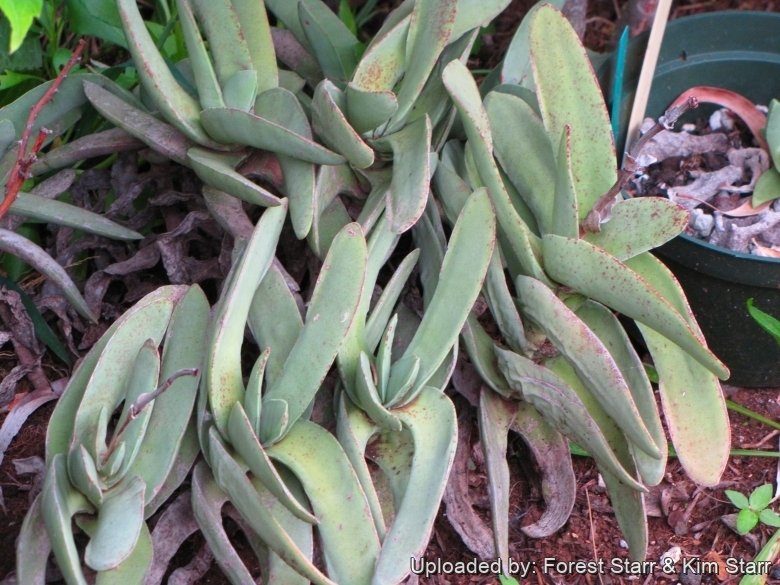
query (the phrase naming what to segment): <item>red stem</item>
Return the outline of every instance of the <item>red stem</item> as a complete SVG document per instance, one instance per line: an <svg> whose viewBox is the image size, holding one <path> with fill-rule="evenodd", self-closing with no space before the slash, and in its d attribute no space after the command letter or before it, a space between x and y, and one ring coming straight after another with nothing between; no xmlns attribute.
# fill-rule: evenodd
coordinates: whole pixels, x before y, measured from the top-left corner
<svg viewBox="0 0 780 585"><path fill-rule="evenodd" d="M32 108L29 113L24 131L20 142L16 160L12 168L6 185L4 198L0 206L0 220L4 217L15 200L24 182L29 176L29 169L37 158L38 153L42 147L47 133L45 129L40 130L29 153L27 151L37 117L45 106L51 101L66 77L79 60L86 43L86 39L81 39L77 45L73 53L54 81L41 98Z"/></svg>

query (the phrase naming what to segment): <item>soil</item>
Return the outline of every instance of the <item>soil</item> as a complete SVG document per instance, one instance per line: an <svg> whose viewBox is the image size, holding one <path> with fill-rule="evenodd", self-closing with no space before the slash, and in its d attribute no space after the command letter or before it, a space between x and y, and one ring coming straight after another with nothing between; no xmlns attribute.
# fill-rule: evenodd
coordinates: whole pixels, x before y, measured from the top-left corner
<svg viewBox="0 0 780 585"><path fill-rule="evenodd" d="M561 562L602 561L608 570L614 560L629 557L593 460L585 457L573 458L577 481L577 499L570 519L560 531L547 539L530 539L519 528L541 514L543 502L533 466L519 438L510 444L512 488L510 498L510 557L514 562L536 562L536 572L522 581L523 585L589 585L675 583L687 585L739 582L739 575L679 575L680 561L672 573L648 569L627 577L609 572L589 574L543 570L544 558ZM724 524L722 517L736 512L723 493L726 488L748 493L763 483L776 483L778 462L777 458L732 456L719 486L704 489L689 480L676 460L671 459L664 481L646 497L650 513L648 560L656 561L673 547L678 547L682 559L703 558L724 564L729 559L751 560L773 531L760 524L747 538L738 535ZM54 404L48 403L32 415L11 444L0 467L0 482L6 506L0 513L0 580L13 570L15 541L36 488L34 476L17 474L13 461L32 456L43 457L46 426ZM611 49L620 14L617 0L590 0L587 16L586 42L594 51ZM425 557L427 561L468 562L475 559L451 525L442 506ZM533 0L514 0L510 8L499 18L479 57L483 67L491 67L511 38L511 33ZM777 450L778 432L739 414L731 413L733 448ZM479 516L489 523L486 473L479 454L478 435L475 430L470 438L472 456L468 473L469 494ZM773 420L780 420L780 388L747 390L725 387L731 399ZM774 0L685 0L677 3L672 16L724 9L776 10ZM419 583L434 585L466 585L499 583L496 574L435 574L419 579ZM193 537L177 557L183 566L201 545L200 537ZM198 582L213 585L227 582L215 566ZM12 355L0 355L0 371L8 371L15 365ZM780 583L780 568L774 567L767 583ZM30 391L23 380L18 391ZM472 408L464 416L474 418ZM0 425L7 416L0 413Z"/></svg>

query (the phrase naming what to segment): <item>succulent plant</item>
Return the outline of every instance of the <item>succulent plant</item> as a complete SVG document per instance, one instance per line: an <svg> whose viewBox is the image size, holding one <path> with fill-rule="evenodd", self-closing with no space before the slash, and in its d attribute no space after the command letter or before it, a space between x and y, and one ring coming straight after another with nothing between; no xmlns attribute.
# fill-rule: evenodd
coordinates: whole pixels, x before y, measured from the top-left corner
<svg viewBox="0 0 780 585"><path fill-rule="evenodd" d="M517 33L526 37L516 45L527 47L526 63L514 53L511 71L503 70L504 78L522 80L523 85L497 84L482 101L469 71L457 61L444 68L443 80L460 114L468 142L449 141L445 147L434 181L436 195L450 221L462 204L464 193L484 185L498 213L500 246L486 278L484 296L508 348L498 347L474 318L469 319L462 336L467 353L488 386L510 402L484 397L481 432L491 460L494 520L499 554L508 555L506 524L508 493L504 438L518 399L533 406L538 413L521 412L528 429L519 421L512 426L540 451L556 447L547 430L540 434L540 425L549 425L587 449L595 459L609 489L616 515L636 559L645 557L647 528L641 492L662 480L668 448L650 383L634 347L613 310L636 322L659 372L661 403L670 435L683 467L697 483L716 484L726 464L730 442L725 403L717 378L725 379L729 372L709 350L675 278L648 251L681 233L687 219L684 211L665 199L643 198L616 202L594 231L585 223L594 205L610 193L617 179L614 146L603 99L584 50L565 18L552 7L541 5L531 11ZM574 499L570 471L543 465L543 471L561 476L548 478L548 514L525 530L536 537L557 530L565 521Z"/></svg>
<svg viewBox="0 0 780 585"><path fill-rule="evenodd" d="M198 453L193 414L197 393L197 375L205 347L202 333L209 319L208 302L198 287L167 286L147 295L113 324L82 361L59 400L50 421L46 441L46 475L43 488L25 519L17 551L17 579L25 583L44 583L48 555L52 551L67 583L87 583L71 525L73 520L90 537L84 553L84 564L98 574L98 582L141 583L153 555L146 521L185 479ZM115 411L119 417L111 429Z"/></svg>
<svg viewBox="0 0 780 585"><path fill-rule="evenodd" d="M478 29L505 8L509 0L407 0L392 12L362 54L362 45L321 0L178 0L177 8L190 60L169 67L149 35L134 0L116 0L141 82L141 100L101 78L86 78L72 89L121 130L200 176L207 208L235 241L233 264L208 323L207 306L197 288L164 287L118 321L85 359L56 409L47 441L48 484L25 523L18 573L40 583L43 568L33 546L51 545L69 583L84 582L69 522L74 513L92 539L84 561L106 581L141 582L150 552L144 521L177 486L199 450L204 457L193 470L191 498L196 520L220 567L234 584L253 580L222 525L224 507L229 501L269 583L396 585L410 572L409 559L424 553L455 453L457 430L454 406L446 393L461 345L490 390L480 395L480 428L488 465L497 553L508 557L506 439L509 428L521 433L540 460L548 509L526 532L538 538L561 528L573 506L575 485L566 436L590 451L602 471L633 556L644 558L647 537L642 492L662 479L668 449L651 385L615 311L637 322L660 375L662 406L675 448L693 480L716 483L728 452L728 425L717 377L728 373L707 348L676 281L647 251L680 233L685 213L665 199L619 201L592 226L586 219L617 181L614 147L604 105L584 50L564 18L552 6L536 6L521 27L499 83L483 98L465 64ZM204 356L196 406L168 414L176 431L160 458L143 450L168 391L129 423L129 405L184 367L199 367L198 350ZM304 305L276 254L288 211L293 232L323 261L311 298ZM423 288L420 316L399 300L415 268ZM382 290L380 274L408 230L416 247L397 263ZM481 292L502 339L492 339L471 310ZM315 404L332 402L336 429L311 421ZM242 363L247 326L258 351L251 370ZM101 519L114 517L120 526L110 553ZM124 399L116 436L106 442L108 420ZM161 373L156 373L156 348L167 328ZM177 380L193 402L192 376ZM265 208L256 224L248 218L251 204ZM128 385L105 385L108 369ZM285 28L270 27L266 7ZM176 369L166 368L166 356L176 353ZM315 562L315 534L324 560Z"/></svg>

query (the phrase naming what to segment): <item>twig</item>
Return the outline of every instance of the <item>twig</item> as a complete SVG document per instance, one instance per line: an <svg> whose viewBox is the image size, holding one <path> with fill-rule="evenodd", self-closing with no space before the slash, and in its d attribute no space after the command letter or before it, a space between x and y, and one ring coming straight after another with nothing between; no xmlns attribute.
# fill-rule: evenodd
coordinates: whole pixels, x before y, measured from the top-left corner
<svg viewBox="0 0 780 585"><path fill-rule="evenodd" d="M619 172L615 183L606 194L599 198L581 225L582 230L586 232L599 232L601 224L609 220L617 196L631 177L645 169L636 162L640 152L649 141L662 131L672 129L680 117L687 112L698 107L698 101L692 97L681 104L670 107L665 112L650 129L637 140L625 155L622 167Z"/></svg>
<svg viewBox="0 0 780 585"><path fill-rule="evenodd" d="M0 206L0 219L3 218L15 200L25 180L29 178L30 167L36 162L38 153L42 147L45 140L50 131L43 128L39 130L31 149L27 152L32 135L36 119L45 106L53 99L63 81L79 60L86 43L86 39L81 39L70 58L51 85L31 109L19 144L19 148L15 162L10 172L6 186L4 198Z"/></svg>
<svg viewBox="0 0 780 585"><path fill-rule="evenodd" d="M596 544L596 539L597 537L595 527L593 521L592 511L589 494L589 491L586 486L584 491L585 491L588 515L590 527L590 532L593 555L594 560L598 562L598 556ZM604 582L600 573L598 576L599 584L604 585Z"/></svg>
<svg viewBox="0 0 780 585"><path fill-rule="evenodd" d="M117 446L122 436L130 423L153 401L170 388L177 379L184 376L196 376L200 373L198 368L185 368L175 372L169 377L154 391L141 394L133 404L128 408L128 416L122 425L114 434L103 458L106 462Z"/></svg>

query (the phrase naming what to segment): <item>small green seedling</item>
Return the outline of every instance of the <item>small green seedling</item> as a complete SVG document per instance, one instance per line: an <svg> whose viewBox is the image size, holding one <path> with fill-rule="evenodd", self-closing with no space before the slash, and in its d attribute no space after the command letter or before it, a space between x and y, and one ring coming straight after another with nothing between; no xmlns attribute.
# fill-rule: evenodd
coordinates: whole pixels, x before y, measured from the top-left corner
<svg viewBox="0 0 780 585"><path fill-rule="evenodd" d="M513 577L509 576L510 577L503 575L499 575L499 580L501 585L519 585L518 581Z"/></svg>
<svg viewBox="0 0 780 585"><path fill-rule="evenodd" d="M780 516L768 507L772 500L773 489L771 484L765 484L752 491L749 497L735 490L726 490L725 494L734 505L740 510L737 517L736 526L737 531L743 535L749 533L759 522L772 527L780 528Z"/></svg>

